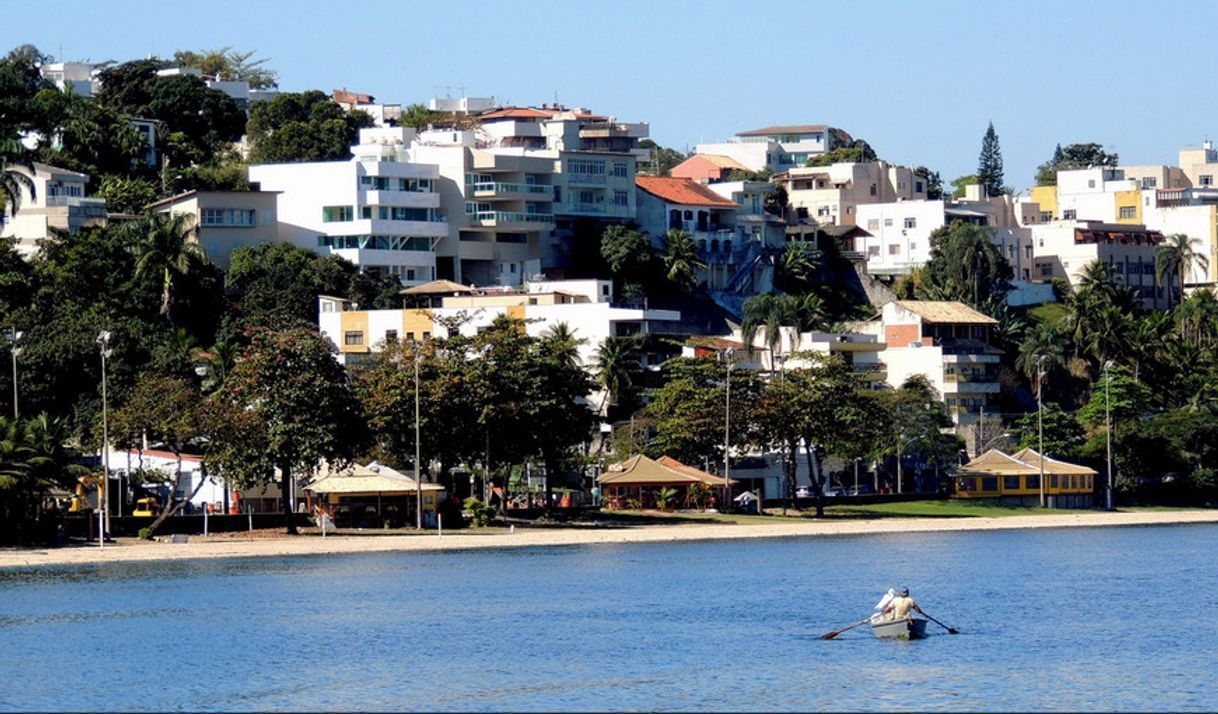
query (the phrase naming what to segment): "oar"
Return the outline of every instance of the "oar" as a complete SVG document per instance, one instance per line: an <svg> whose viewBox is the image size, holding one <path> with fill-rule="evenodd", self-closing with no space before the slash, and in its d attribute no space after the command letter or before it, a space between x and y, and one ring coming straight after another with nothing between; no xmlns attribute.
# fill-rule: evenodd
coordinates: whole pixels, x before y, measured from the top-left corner
<svg viewBox="0 0 1218 714"><path fill-rule="evenodd" d="M955 635L960 633L956 628L949 627L944 624L927 613L926 614L923 610L922 614L930 620L934 622L947 630L950 634Z"/></svg>
<svg viewBox="0 0 1218 714"><path fill-rule="evenodd" d="M870 621L871 617L869 617L860 621L838 630L829 632L823 635L821 639L830 640L847 631L866 623Z"/></svg>

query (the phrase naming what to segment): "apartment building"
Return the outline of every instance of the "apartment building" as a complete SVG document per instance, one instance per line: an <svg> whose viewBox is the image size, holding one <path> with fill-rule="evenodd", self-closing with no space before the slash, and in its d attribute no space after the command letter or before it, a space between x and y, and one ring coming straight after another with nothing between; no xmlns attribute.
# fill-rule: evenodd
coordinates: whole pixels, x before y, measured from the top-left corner
<svg viewBox="0 0 1218 714"><path fill-rule="evenodd" d="M711 155L728 157L752 171L770 170L776 172L803 166L809 158L852 144L854 139L843 130L825 125L780 125L739 132L733 138L723 141L696 144L694 153L698 155Z"/></svg>
<svg viewBox="0 0 1218 714"><path fill-rule="evenodd" d="M879 356L888 347L879 334L859 332L829 332L811 331L799 332L793 327L785 326L780 328L776 347L771 351L768 333L764 327L755 334L751 348L745 347L741 330L736 327L730 339L721 346L704 338L695 338L689 343L697 348L687 356L701 356L696 350L717 349L738 344L746 349L737 351L743 366L770 372L811 367L810 355L830 356L839 358L857 374L877 388L885 382L887 369Z"/></svg>
<svg viewBox="0 0 1218 714"><path fill-rule="evenodd" d="M22 200L16 215L11 215L7 207L0 214L0 238L15 239L15 249L26 258L36 253L40 242L52 236L56 230L74 234L86 226L104 225L109 217L104 199L86 197L88 175L36 162L33 173L23 166L12 166L8 168L29 177L33 184L33 196L25 185L20 186Z"/></svg>
<svg viewBox="0 0 1218 714"><path fill-rule="evenodd" d="M53 84L61 91L71 91L75 94L85 97L92 97L100 83L94 78L99 66L94 64L83 62L59 62L42 64L38 69L42 77Z"/></svg>
<svg viewBox="0 0 1218 714"><path fill-rule="evenodd" d="M663 249L663 237L670 230L683 230L693 238L699 257L709 266L697 277L712 291L724 290L732 283L748 249L752 237L739 233L736 223L738 204L703 185L688 179L640 176L636 179L638 208L638 224L641 230L650 235L657 249Z"/></svg>
<svg viewBox="0 0 1218 714"><path fill-rule="evenodd" d="M448 283L436 286L422 286L411 293L436 296L431 306L396 310L361 310L347 299L319 296L319 325L321 332L338 347L340 363L352 364L381 349L385 343L397 340L422 340L448 336L448 325L454 317L463 320L458 329L462 334L473 336L503 315L524 320L528 335L539 336L563 322L582 343L578 347L580 363L590 371L595 368L597 350L607 337L627 337L671 332L677 328L681 317L679 311L620 306L612 303L612 282L603 280L531 281L517 288L474 288ZM601 404L600 398L590 403Z"/></svg>
<svg viewBox="0 0 1218 714"><path fill-rule="evenodd" d="M728 156L709 154L696 154L669 170L669 175L675 178L686 178L700 183L707 184L728 180L732 171L749 172L748 167Z"/></svg>
<svg viewBox="0 0 1218 714"><path fill-rule="evenodd" d="M927 199L925 181L909 167L894 166L881 161L862 163L840 163L822 167L798 167L776 174L772 180L787 191L789 208L797 220L807 220L822 224L856 225L856 208L860 205Z"/></svg>
<svg viewBox="0 0 1218 714"><path fill-rule="evenodd" d="M1096 221L1057 221L1031 227L1031 251L1033 258L1033 279L1043 281L1058 278L1067 280L1076 288L1081 282L1082 272L1086 265L1096 260L1106 263L1111 267L1118 281L1136 290L1144 307L1153 308L1166 305L1164 289L1156 286L1155 265L1155 248L1163 239L1163 233L1140 225L1107 223Z"/></svg>
<svg viewBox="0 0 1218 714"><path fill-rule="evenodd" d="M350 161L250 165L249 178L264 191L276 193L277 239L325 254L338 255L359 266L360 270L396 276L406 286L436 279L438 247L448 242L450 227L441 202L438 165L399 160L398 148L414 136L412 129L361 129L361 144L353 148L355 155ZM376 143L377 132L396 133L398 144Z"/></svg>
<svg viewBox="0 0 1218 714"><path fill-rule="evenodd" d="M194 239L212 263L224 270L228 270L232 253L239 248L274 242L278 240L277 191L190 191L149 204L148 210L166 213L191 215L196 228Z"/></svg>
<svg viewBox="0 0 1218 714"><path fill-rule="evenodd" d="M400 104L391 104L377 103L372 95L364 94L343 89L334 89L331 94L333 101L348 112L359 110L365 113L372 118L375 127L385 127L394 125L401 119L402 111Z"/></svg>

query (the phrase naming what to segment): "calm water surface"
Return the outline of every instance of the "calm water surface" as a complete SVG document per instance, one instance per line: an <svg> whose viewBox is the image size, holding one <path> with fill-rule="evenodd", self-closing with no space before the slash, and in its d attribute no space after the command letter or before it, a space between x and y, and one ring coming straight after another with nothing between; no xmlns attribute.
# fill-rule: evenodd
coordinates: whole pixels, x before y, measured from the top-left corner
<svg viewBox="0 0 1218 714"><path fill-rule="evenodd" d="M635 709L1210 710L1218 706L1213 664L1218 642L1216 526L929 534L559 548L475 552L249 559L0 571L0 709L160 710L325 709ZM878 641L863 627L826 642L817 636L865 617L881 591L907 583L927 612L963 631L912 643Z"/></svg>

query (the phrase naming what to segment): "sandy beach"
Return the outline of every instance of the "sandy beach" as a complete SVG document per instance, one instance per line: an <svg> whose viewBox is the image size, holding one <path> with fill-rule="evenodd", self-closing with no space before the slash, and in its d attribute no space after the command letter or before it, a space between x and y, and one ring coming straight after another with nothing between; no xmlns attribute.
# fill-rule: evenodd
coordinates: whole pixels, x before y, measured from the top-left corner
<svg viewBox="0 0 1218 714"><path fill-rule="evenodd" d="M985 518L896 518L825 521L791 519L752 524L704 523L622 526L579 526L486 531L466 530L436 534L379 535L373 532L357 535L311 535L246 538L237 533L207 538L192 537L188 543L176 544L125 539L102 548L92 545L45 549L0 550L0 568L33 566L89 564L113 562L390 552L458 550L479 548L548 547L756 538L777 538L1014 529L1203 524L1218 523L1218 510L1145 512L1085 512Z"/></svg>

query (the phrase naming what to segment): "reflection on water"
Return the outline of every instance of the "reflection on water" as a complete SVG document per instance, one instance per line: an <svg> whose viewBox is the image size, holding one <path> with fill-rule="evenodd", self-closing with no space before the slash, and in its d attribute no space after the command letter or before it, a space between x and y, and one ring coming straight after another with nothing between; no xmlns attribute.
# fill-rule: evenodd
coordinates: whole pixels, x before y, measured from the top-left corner
<svg viewBox="0 0 1218 714"><path fill-rule="evenodd" d="M1196 710L1213 708L1209 656L1218 646L1218 622L1205 615L1218 584L1210 556L1218 544L1218 526L891 535L762 541L623 545L428 554L389 554L141 563L0 571L0 709L277 710L525 709L690 709ZM817 636L863 618L882 590L906 584L929 613L962 631L913 643L878 641L863 626L827 642Z"/></svg>

